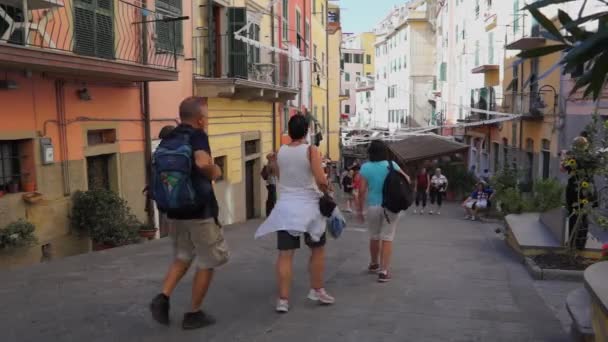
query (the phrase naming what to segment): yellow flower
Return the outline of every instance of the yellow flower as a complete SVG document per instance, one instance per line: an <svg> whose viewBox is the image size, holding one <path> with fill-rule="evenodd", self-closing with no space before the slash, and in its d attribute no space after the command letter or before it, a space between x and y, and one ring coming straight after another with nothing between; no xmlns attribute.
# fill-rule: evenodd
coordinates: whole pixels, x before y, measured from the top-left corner
<svg viewBox="0 0 608 342"><path fill-rule="evenodd" d="M590 182L584 181L581 183L581 187L585 189L588 188L589 188L590 184L588 183Z"/></svg>
<svg viewBox="0 0 608 342"><path fill-rule="evenodd" d="M572 159L571 159L567 161L567 165L573 168L575 168L577 164L576 160Z"/></svg>
<svg viewBox="0 0 608 342"><path fill-rule="evenodd" d="M581 202L582 205L585 205L589 203L590 202L586 199L582 199Z"/></svg>

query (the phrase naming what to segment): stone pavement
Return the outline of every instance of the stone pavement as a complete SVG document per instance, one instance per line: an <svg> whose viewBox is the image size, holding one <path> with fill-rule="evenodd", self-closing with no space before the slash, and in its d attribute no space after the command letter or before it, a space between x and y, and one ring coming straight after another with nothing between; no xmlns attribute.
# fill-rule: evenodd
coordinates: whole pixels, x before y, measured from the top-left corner
<svg viewBox="0 0 608 342"><path fill-rule="evenodd" d="M567 341L568 318L563 307L566 292L580 284L559 282L535 283L495 231L496 225L463 221L457 207L449 206L443 216L415 216L410 213L403 216L395 243L393 282L380 284L364 271L368 264L367 235L360 225L354 223L341 239L328 241L327 288L338 300L332 307L319 307L306 301L308 278L306 272L307 250L297 253L291 312L285 315L274 314L275 288L274 268L275 242L273 236L257 242L252 239L257 221L225 228L233 253L231 263L219 270L204 307L218 318L218 325L202 330L185 332L180 329L181 315L189 307L191 274L185 278L172 298L172 324L169 328L157 325L150 317L147 307L149 301L158 291L171 254L170 243L165 240L73 257L51 263L0 273L0 341L87 341L307 341Z"/></svg>

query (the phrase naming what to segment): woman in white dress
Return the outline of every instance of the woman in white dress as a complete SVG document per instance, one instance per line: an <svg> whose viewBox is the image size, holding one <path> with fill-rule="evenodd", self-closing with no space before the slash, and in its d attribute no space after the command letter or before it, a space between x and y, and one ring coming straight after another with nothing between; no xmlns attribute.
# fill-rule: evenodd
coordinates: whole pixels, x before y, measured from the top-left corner
<svg viewBox="0 0 608 342"><path fill-rule="evenodd" d="M310 289L308 299L324 304L334 304L334 299L325 290L323 286L324 256L326 219L320 212L319 201L321 194L320 189L327 190L328 184L321 163L321 156L317 148L306 143L306 138L308 131L308 123L304 115L296 114L289 120L288 130L292 143L282 146L276 155L270 155L269 161L276 163L278 182L279 197L275 207L267 219L258 229L255 235L256 239L262 236L272 233L277 233L277 246L279 253L276 266L277 270L279 297L277 301L276 312L285 313L289 310L289 298L292 275L292 267L295 250L300 248L300 240L303 235L305 243L311 250L311 255L309 267L310 273Z"/></svg>

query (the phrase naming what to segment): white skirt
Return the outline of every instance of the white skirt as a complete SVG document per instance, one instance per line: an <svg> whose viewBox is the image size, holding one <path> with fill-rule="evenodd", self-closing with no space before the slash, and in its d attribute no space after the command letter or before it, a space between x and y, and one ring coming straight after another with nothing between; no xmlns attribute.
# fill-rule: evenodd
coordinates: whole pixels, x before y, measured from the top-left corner
<svg viewBox="0 0 608 342"><path fill-rule="evenodd" d="M268 234L280 231L287 231L294 236L298 236L303 233L309 233L313 241L319 241L326 228L326 218L320 213L319 204L319 197L318 193L307 190L303 190L299 192L282 192L278 200L269 217L260 225L255 234L256 239Z"/></svg>

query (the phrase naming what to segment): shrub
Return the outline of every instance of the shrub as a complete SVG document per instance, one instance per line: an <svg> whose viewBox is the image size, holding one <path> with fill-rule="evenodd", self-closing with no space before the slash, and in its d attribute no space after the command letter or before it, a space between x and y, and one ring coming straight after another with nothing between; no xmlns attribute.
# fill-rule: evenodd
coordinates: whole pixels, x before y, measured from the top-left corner
<svg viewBox="0 0 608 342"><path fill-rule="evenodd" d="M117 246L134 242L138 240L138 230L141 225L132 213L125 200L121 198L113 191L98 189L100 190L91 190L84 192L80 191L74 194L71 221L73 228L79 231L88 233L94 242Z"/></svg>
<svg viewBox="0 0 608 342"><path fill-rule="evenodd" d="M500 204L502 212L507 215L510 214L518 214L522 212L527 205L522 197L521 193L518 189L514 188L505 188L498 192L497 191L496 198Z"/></svg>
<svg viewBox="0 0 608 342"><path fill-rule="evenodd" d="M24 246L32 243L36 241L36 239L34 235L35 227L32 223L21 219L17 221L12 223L11 223L4 228L0 230L0 249L11 247L15 247Z"/></svg>
<svg viewBox="0 0 608 342"><path fill-rule="evenodd" d="M563 204L562 196L565 188L555 179L547 179L545 180L537 180L533 187L533 206L535 211L544 212L551 209L558 208Z"/></svg>

